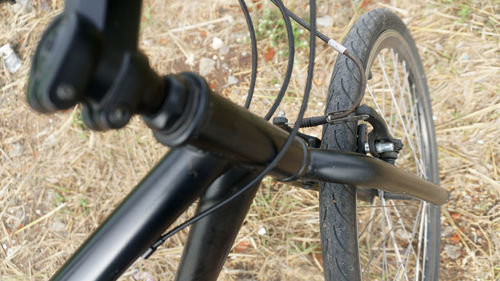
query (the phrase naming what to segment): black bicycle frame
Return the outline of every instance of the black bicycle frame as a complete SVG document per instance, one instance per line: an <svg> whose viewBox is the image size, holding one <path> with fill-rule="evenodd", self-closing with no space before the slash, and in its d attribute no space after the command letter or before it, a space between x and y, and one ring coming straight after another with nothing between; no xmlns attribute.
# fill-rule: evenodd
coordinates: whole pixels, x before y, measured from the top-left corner
<svg viewBox="0 0 500 281"><path fill-rule="evenodd" d="M28 89L28 99L32 107L42 112L49 112L69 107L80 102L84 104L84 122L94 129L108 129L124 127L132 114L141 114L160 142L173 148L126 198L119 206L54 276L51 280L114 280L150 247L184 210L199 198L198 213L220 202L250 182L278 153L288 137L289 133L225 99L211 92L205 80L192 72L160 77L150 67L145 56L137 49L137 38L141 1L92 0L86 1L68 1L64 14L58 18L45 34L35 56ZM394 193L403 194L440 205L448 201L448 192L434 184L407 173L381 160L355 153L329 151L309 148L303 139L295 137L287 152L270 174L274 177L299 186L330 182L334 182L371 187ZM192 226L178 271L177 280L216 280L258 187L257 183L242 195L196 223Z"/></svg>
<svg viewBox="0 0 500 281"><path fill-rule="evenodd" d="M203 210L227 197L245 183L259 169L274 157L288 135L285 131L254 115L245 109L205 90L207 100L203 109L197 108L196 112L205 112L197 130L197 136L182 147L173 149L135 189L54 277L53 280L114 280L146 250L192 202L206 190L198 209ZM301 180L312 181L327 181L376 187L389 192L406 194L436 204L447 202L448 194L446 190L377 159L353 153L327 151L307 148L303 140L296 138L291 148L273 172L273 176L288 180L300 186ZM184 252L185 260L181 263L178 280L215 280L255 193L254 188L242 197L195 224L192 230Z"/></svg>

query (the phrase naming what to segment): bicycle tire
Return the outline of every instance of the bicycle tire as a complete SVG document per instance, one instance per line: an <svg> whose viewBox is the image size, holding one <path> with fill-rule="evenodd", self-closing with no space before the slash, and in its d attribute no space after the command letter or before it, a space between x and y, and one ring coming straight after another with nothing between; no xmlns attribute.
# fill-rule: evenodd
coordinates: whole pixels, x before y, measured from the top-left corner
<svg viewBox="0 0 500 281"><path fill-rule="evenodd" d="M376 202L369 208L356 199L357 187L343 184L322 183L319 192L321 238L325 280L400 280L394 277L407 277L401 280L438 280L439 270L440 238L440 208L421 201L398 201L397 205L381 196L375 198ZM439 183L436 142L429 95L424 70L414 42L407 28L398 16L384 8L368 12L359 18L348 33L343 44L359 58L365 68L368 81L366 93L363 102L375 108L385 118L395 137L403 140L404 146L395 164L409 171L416 173L435 183ZM359 93L359 74L354 64L345 56L339 54L331 78L326 105L326 113L349 108ZM350 122L345 124L325 125L323 129L322 148L343 151L356 151L357 141L357 122ZM385 67L387 52L393 65L391 75L399 80L390 81ZM411 239L404 225L413 215L415 219L412 229ZM399 245L404 246L403 241L408 243L402 260ZM406 129L404 123L410 119L413 131ZM394 215L398 221L394 224L390 223L390 215ZM415 231L418 227L418 240L415 245ZM388 241L394 248L385 249ZM402 138L400 134L401 127L406 136ZM393 101L388 109L387 101ZM403 102L406 110L400 110ZM398 209L399 204L404 205L402 209ZM383 84L383 89L376 88ZM375 210L382 211L374 214ZM407 235L400 237L402 233Z"/></svg>

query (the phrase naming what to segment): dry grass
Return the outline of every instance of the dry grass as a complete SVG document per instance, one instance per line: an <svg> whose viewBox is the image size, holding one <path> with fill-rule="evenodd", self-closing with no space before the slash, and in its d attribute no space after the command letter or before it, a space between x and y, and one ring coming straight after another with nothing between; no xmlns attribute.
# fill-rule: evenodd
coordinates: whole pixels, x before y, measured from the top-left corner
<svg viewBox="0 0 500 281"><path fill-rule="evenodd" d="M149 131L137 117L125 129L103 133L95 133L83 128L77 109L48 116L42 116L31 111L26 104L24 94L30 60L42 30L61 9L63 1L33 0L31 10L16 12L8 5L0 6L0 45L10 42L21 57L24 66L13 75L0 63L0 280L46 280L62 264L167 150L156 142ZM451 201L442 208L443 243L461 247L461 257L452 259L442 252L442 280L500 280L500 184L499 177L500 155L500 83L500 2L496 0L482 1L386 1L376 4L369 1L355 2L338 0L331 3L320 2L319 16L335 14L332 26L320 29L335 38L342 38L348 29L347 23L364 9L387 7L399 14L408 25L420 49L430 86L438 138L442 186L452 191ZM161 73L177 72L183 70L198 70L199 58L206 57L217 61L217 74L207 76L212 87L241 104L248 88L250 59L242 53L250 53L244 21L236 2L228 4L223 1L203 1L199 3L150 0L144 4L141 46L149 56L153 66ZM267 180L263 183L237 240L249 248L232 252L221 274L221 280L322 280L319 247L317 194ZM124 276L122 280L171 280L180 256L185 233L174 237L149 260L137 262ZM268 63L261 58L256 101L251 109L261 114L271 103L286 67L286 57L277 55ZM310 105L309 115L321 113L335 54L319 45L313 96ZM298 53L289 93L282 107L291 117L296 111L304 85L307 52L303 50ZM220 37L229 48L229 54L222 55L210 47L214 36ZM229 87L225 86L229 75L234 75L241 82ZM264 54L271 42L263 39L258 46ZM289 1L293 8L304 8L303 2ZM262 227L267 231L264 235L257 234Z"/></svg>

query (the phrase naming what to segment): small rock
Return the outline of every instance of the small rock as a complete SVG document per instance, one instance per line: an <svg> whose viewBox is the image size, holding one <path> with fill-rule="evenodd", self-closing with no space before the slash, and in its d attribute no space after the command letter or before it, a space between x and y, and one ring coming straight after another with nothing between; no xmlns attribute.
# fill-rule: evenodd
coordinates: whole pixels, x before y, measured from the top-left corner
<svg viewBox="0 0 500 281"><path fill-rule="evenodd" d="M261 236L266 234L267 232L265 228L263 227L262 227L258 230L258 234L261 235Z"/></svg>
<svg viewBox="0 0 500 281"><path fill-rule="evenodd" d="M65 230L66 224L65 224L61 221L60 220L56 220L50 225L49 230L55 232L61 232Z"/></svg>
<svg viewBox="0 0 500 281"><path fill-rule="evenodd" d="M13 158L20 156L24 153L24 146L20 143L17 142L12 144L12 148L9 152L9 156Z"/></svg>
<svg viewBox="0 0 500 281"><path fill-rule="evenodd" d="M223 42L220 38L216 37L214 37L212 43L211 47L216 50L220 49L220 48L224 47L224 43Z"/></svg>
<svg viewBox="0 0 500 281"><path fill-rule="evenodd" d="M17 0L15 4L12 5L12 8L15 13L21 12L24 13L30 12L32 8L31 4L31 0Z"/></svg>
<svg viewBox="0 0 500 281"><path fill-rule="evenodd" d="M196 65L195 64L195 55L193 53L189 53L187 56L186 60L185 61L186 64L192 66Z"/></svg>
<svg viewBox="0 0 500 281"><path fill-rule="evenodd" d="M461 248L457 246L449 244L447 244L444 246L444 250L448 257L454 260L461 256Z"/></svg>
<svg viewBox="0 0 500 281"><path fill-rule="evenodd" d="M331 17L327 15L328 16L325 16L317 18L316 22L318 26L325 26L327 27L331 26L333 22Z"/></svg>
<svg viewBox="0 0 500 281"><path fill-rule="evenodd" d="M10 44L6 44L1 47L0 48L0 54L2 57L8 70L12 73L14 73L18 71L21 66L21 61L17 54L15 53Z"/></svg>
<svg viewBox="0 0 500 281"><path fill-rule="evenodd" d="M215 61L211 59L207 58L202 58L200 61L199 67L199 71L200 75L205 76L211 73L215 70Z"/></svg>
<svg viewBox="0 0 500 281"><path fill-rule="evenodd" d="M409 241L411 238L410 233L407 232L402 229L397 229L395 232L396 236L400 239L405 241Z"/></svg>
<svg viewBox="0 0 500 281"><path fill-rule="evenodd" d="M134 280L147 281L153 281L157 280L153 277L153 275L148 272L137 272L133 275L134 279Z"/></svg>
<svg viewBox="0 0 500 281"><path fill-rule="evenodd" d="M229 76L228 79L228 85L233 85L239 83L239 81L236 77L232 76Z"/></svg>

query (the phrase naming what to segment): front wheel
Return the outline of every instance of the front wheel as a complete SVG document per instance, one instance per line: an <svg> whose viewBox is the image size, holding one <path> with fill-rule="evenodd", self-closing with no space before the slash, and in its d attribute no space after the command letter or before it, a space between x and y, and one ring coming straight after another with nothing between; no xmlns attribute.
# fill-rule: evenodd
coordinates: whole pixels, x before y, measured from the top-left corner
<svg viewBox="0 0 500 281"><path fill-rule="evenodd" d="M390 200L380 191L372 204L356 200L357 187L341 184L323 183L320 188L320 217L322 248L325 276L325 280L438 280L440 244L440 208L418 200ZM435 134L429 95L422 64L412 37L402 21L392 12L380 9L371 11L359 18L348 34L343 44L359 58L365 67L368 81L363 103L375 109L385 120L393 137L403 141L404 147L395 163L398 167L438 184L439 180ZM347 57L340 55L336 61L328 93L326 113L350 108L359 93L359 75L355 66ZM346 124L326 125L323 129L322 148L340 151L355 151L357 143L357 122L351 122Z"/></svg>

